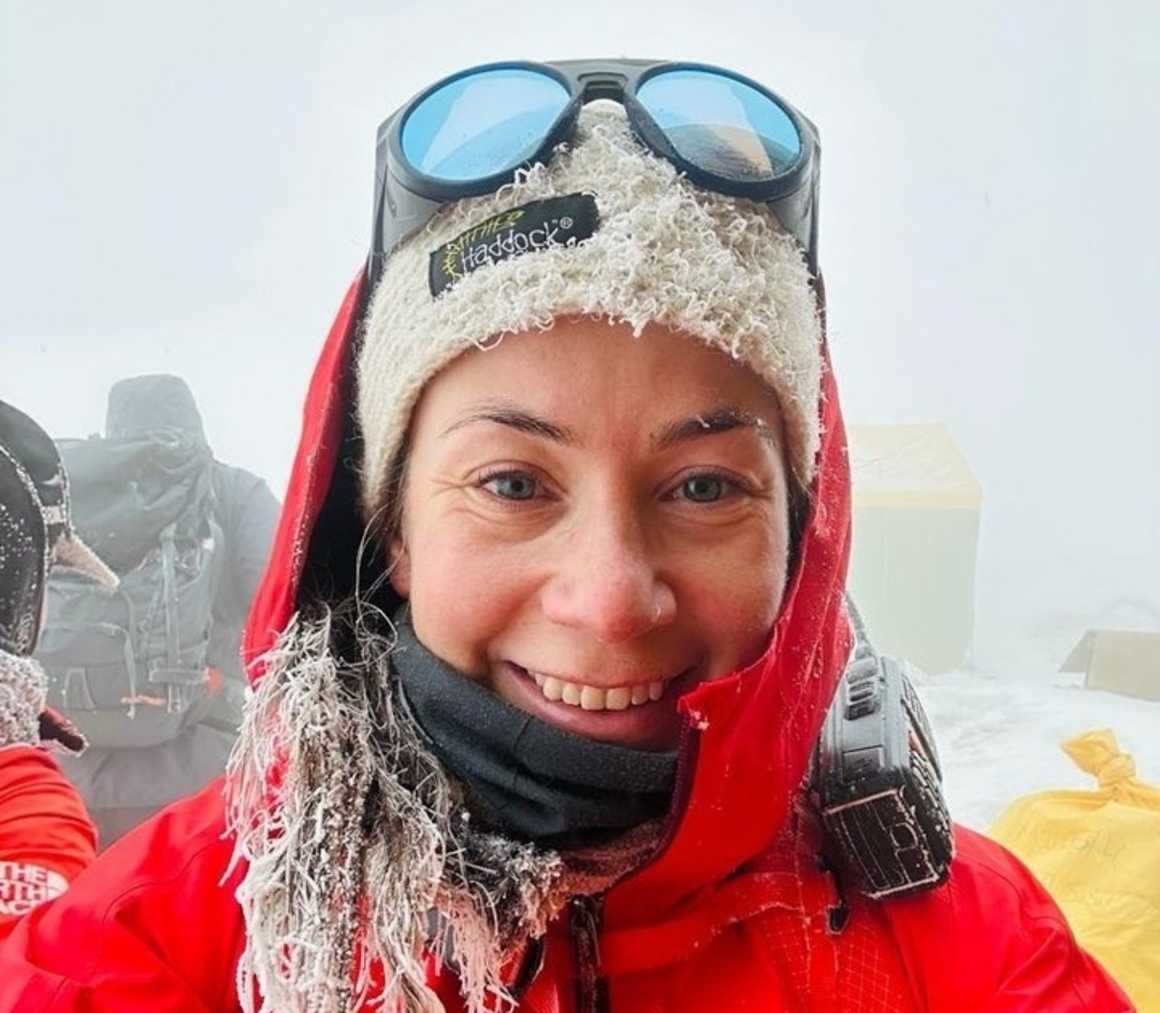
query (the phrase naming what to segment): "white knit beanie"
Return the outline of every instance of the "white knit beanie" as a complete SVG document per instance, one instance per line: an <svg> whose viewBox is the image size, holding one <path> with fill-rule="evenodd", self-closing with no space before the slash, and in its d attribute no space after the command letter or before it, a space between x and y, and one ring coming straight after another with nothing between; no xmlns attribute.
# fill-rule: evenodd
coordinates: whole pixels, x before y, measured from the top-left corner
<svg viewBox="0 0 1160 1013"><path fill-rule="evenodd" d="M779 400L787 436L787 464L808 489L819 443L819 392L822 364L819 310L801 250L763 205L701 189L682 177L671 163L647 150L633 137L621 104L598 100L582 109L573 141L496 193L451 203L391 255L371 299L357 362L357 412L365 445L361 497L367 519L384 507L393 464L421 390L436 373L469 348L490 346L506 334L549 329L558 316L595 316L630 325L637 335L651 322L698 337L748 366L773 389ZM513 222L546 218L555 207L558 217L511 239ZM568 210L593 208L598 222L575 223Z"/></svg>

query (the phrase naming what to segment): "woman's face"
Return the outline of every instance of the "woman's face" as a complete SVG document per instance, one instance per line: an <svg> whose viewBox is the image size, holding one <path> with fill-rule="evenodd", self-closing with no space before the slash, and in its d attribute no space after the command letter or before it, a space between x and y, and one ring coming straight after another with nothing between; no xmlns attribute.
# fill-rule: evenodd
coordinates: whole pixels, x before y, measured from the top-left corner
<svg viewBox="0 0 1160 1013"><path fill-rule="evenodd" d="M585 737L647 749L674 749L680 731L675 702L691 685L733 672L761 655L777 614L786 578L788 529L782 426L776 398L748 369L692 338L652 326L636 339L628 328L588 318L559 319L551 332L508 336L494 349L465 353L428 384L413 416L400 537L392 543L392 584L410 602L416 635L430 651L523 710Z"/></svg>

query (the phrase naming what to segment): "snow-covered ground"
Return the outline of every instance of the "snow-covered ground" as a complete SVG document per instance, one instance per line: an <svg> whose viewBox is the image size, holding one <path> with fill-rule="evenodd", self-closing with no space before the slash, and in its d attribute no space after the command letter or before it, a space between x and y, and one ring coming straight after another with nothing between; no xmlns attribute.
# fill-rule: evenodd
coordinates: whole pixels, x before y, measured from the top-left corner
<svg viewBox="0 0 1160 1013"><path fill-rule="evenodd" d="M1044 673L1012 675L956 672L932 676L910 671L934 729L944 772L944 785L953 817L960 823L984 831L1013 799L1031 792L1055 788L1095 788L1095 779L1079 769L1060 747L1061 741L1090 730L1107 727L1115 732L1121 750L1134 756L1138 778L1160 784L1160 703L1082 688L1082 675Z"/></svg>

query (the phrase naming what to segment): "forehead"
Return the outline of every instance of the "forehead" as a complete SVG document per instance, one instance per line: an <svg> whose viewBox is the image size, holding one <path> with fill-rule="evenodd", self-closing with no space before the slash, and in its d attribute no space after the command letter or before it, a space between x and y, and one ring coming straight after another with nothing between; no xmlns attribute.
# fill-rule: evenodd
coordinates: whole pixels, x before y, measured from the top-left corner
<svg viewBox="0 0 1160 1013"><path fill-rule="evenodd" d="M562 318L547 331L508 335L486 350L475 349L459 357L428 384L416 415L417 428L428 422L447 425L464 413L492 404L522 407L586 433L610 426L617 431L639 434L667 424L682 414L695 415L729 407L763 422L772 431L780 431L780 416L775 395L749 368L692 336L652 324L636 336L628 326L590 318Z"/></svg>

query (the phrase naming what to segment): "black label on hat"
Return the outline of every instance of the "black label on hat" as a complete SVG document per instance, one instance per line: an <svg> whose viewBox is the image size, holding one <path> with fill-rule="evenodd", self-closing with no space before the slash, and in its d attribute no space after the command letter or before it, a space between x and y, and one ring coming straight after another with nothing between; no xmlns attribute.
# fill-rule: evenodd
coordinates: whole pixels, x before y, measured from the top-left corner
<svg viewBox="0 0 1160 1013"><path fill-rule="evenodd" d="M595 199L591 194L577 193L565 196L532 202L489 218L434 251L430 258L429 282L431 294L437 296L480 267L511 258L559 246L573 245L594 235L599 225L599 215Z"/></svg>

